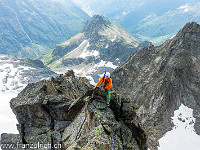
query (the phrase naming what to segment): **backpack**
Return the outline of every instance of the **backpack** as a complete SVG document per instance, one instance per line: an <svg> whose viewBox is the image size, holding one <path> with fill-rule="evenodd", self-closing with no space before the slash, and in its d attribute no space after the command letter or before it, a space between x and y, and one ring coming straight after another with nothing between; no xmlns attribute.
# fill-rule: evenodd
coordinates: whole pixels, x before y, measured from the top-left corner
<svg viewBox="0 0 200 150"><path fill-rule="evenodd" d="M104 74L103 81L104 81L106 73L106 70ZM104 83L104 85L105 87L107 83ZM111 79L111 74L110 77Z"/></svg>

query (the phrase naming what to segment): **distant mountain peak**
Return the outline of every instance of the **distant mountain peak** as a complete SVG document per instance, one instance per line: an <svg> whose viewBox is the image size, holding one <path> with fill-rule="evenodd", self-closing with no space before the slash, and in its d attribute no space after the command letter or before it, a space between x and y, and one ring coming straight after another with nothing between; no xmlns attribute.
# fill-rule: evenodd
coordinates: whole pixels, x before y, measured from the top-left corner
<svg viewBox="0 0 200 150"><path fill-rule="evenodd" d="M195 22L190 22L186 24L178 33L172 40L170 40L169 48L172 48L173 52L174 51L173 47L176 47L176 52L184 51L187 52L191 51L193 53L200 54L198 49L200 38L200 25Z"/></svg>
<svg viewBox="0 0 200 150"><path fill-rule="evenodd" d="M64 73L63 70L74 70L75 74L79 76L88 75L90 74L90 79L94 79L94 83L98 82L100 74L106 70L107 71L112 72L120 63L125 61L132 53L145 46L149 45L149 42L142 43L125 30L119 25L112 23L103 16L97 15L93 17L86 23L84 28L81 33L79 33L71 38L71 39L64 42L56 46L56 48L42 58L45 64L46 64L53 70L58 73Z"/></svg>
<svg viewBox="0 0 200 150"><path fill-rule="evenodd" d="M98 15L94 15L89 21L88 20L84 27L82 31L83 32L87 35L93 34L96 33L101 30L108 27L111 23L109 20L102 16Z"/></svg>

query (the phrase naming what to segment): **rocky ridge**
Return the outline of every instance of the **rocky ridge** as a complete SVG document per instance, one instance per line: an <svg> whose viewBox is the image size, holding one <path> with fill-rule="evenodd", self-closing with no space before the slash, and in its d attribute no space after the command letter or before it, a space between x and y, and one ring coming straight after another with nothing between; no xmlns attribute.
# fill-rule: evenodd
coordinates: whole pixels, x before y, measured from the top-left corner
<svg viewBox="0 0 200 150"><path fill-rule="evenodd" d="M148 141L148 145L150 149L156 149L159 144L157 141L168 131L172 129L173 125L170 118L173 116L175 110L178 109L181 104L193 109L193 115L196 119L194 126L196 133L200 135L200 103L199 99L200 91L200 41L200 25L194 22L190 22L183 27L176 36L159 46L151 45L142 49L127 59L125 63L124 63L114 71L112 75L113 81L113 85L116 91L128 95L132 99L132 103L137 104L139 108L136 112L141 120L142 126L149 136Z"/></svg>
<svg viewBox="0 0 200 150"><path fill-rule="evenodd" d="M105 93L99 89L93 90L93 87L85 77L81 77L79 78L75 77L73 71L69 71L65 75L61 75L50 80L43 80L39 82L30 84L15 98L10 101L11 107L16 116L19 123L17 126L19 131L20 139L22 144L40 143L61 144L63 149L103 149L107 150L112 148L117 149L130 149L141 150L146 149L146 135L140 125L135 111L137 107L130 103L130 99L127 98L114 92L111 93L111 105L109 108L105 102ZM10 135L2 134L2 141L9 144L9 141L4 140ZM11 135L12 139L16 139L17 135Z"/></svg>
<svg viewBox="0 0 200 150"><path fill-rule="evenodd" d="M73 37L69 40L63 43L57 45L56 48L42 58L42 61L50 67L54 71L58 73L62 73L69 69L74 69L75 73L81 75L85 75L96 71L101 61L108 62L112 64L116 67L127 59L132 53L136 51L142 47L149 45L149 42L140 43L140 42L120 26L112 23L103 16L95 15L85 25L81 32ZM112 69L111 71L115 69L111 67Z"/></svg>

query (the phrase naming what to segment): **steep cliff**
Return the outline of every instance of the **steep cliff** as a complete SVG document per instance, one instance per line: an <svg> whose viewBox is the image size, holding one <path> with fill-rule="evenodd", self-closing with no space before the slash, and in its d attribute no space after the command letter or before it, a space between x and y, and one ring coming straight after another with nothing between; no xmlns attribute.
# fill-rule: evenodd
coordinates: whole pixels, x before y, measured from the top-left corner
<svg viewBox="0 0 200 150"><path fill-rule="evenodd" d="M80 149L84 150L91 149L103 149L108 150L112 148L117 150L122 149L142 150L146 148L146 142L147 138L144 131L140 126L135 110L137 107L130 103L130 99L127 98L114 92L111 93L111 104L109 108L105 102L106 93L98 89L93 90L93 87L86 78L76 78L72 70L63 75L49 80L44 80L36 83L30 84L15 98L10 101L11 107L16 116L19 123L18 128L20 137L16 135L10 135L14 139L21 138L14 141L21 141L21 146L24 144L29 144L38 143L43 144L48 143L52 146L61 144L60 149ZM2 134L3 143L9 143L9 140L5 140L9 135L5 134Z"/></svg>
<svg viewBox="0 0 200 150"><path fill-rule="evenodd" d="M163 44L156 47L153 45L143 48L127 59L128 60L115 70L112 75L114 88L119 92L127 95L131 98L133 103L139 106L137 113L142 121L142 126L149 136L148 142L150 149L157 149L158 144L157 140L163 136L167 131L171 130L173 125L170 118L174 115L174 111L179 108L181 104L193 109L193 115L196 119L194 126L196 133L200 135L200 100L199 102L200 89L200 25L194 22L186 24L183 28L177 35Z"/></svg>

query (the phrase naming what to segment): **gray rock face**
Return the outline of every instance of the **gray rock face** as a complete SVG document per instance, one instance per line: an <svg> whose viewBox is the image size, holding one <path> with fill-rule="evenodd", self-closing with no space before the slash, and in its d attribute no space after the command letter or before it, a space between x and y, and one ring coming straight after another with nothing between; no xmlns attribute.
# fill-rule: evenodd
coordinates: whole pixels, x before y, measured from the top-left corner
<svg viewBox="0 0 200 150"><path fill-rule="evenodd" d="M152 45L144 48L134 54L124 63L114 71L112 75L114 88L119 92L127 95L131 97L133 103L139 105L138 114L142 122L142 126L149 136L148 141L149 147L152 149L157 149L157 140L163 136L163 135L172 128L171 117L173 116L174 110L178 109L181 103L193 109L194 110L193 115L197 120L195 124L195 130L197 134L199 134L200 128L199 129L200 105L199 97L200 93L200 25L192 22L185 25L183 29L173 38L167 41L162 45L155 47Z"/></svg>
<svg viewBox="0 0 200 150"><path fill-rule="evenodd" d="M136 107L130 104L130 99L127 98L114 92L111 92L111 104L109 108L105 101L106 93L98 89L93 90L93 88L86 78L75 78L72 70L64 75L48 80L44 80L36 83L30 84L15 98L12 99L10 103L12 109L16 116L19 123L18 128L20 134L20 138L23 144L29 144L38 143L42 144L49 143L52 145L57 144L62 146L57 149L81 149L85 150L90 149L103 149L108 150L112 148L116 149L135 150L146 150L146 135L141 127L135 111Z"/></svg>
<svg viewBox="0 0 200 150"><path fill-rule="evenodd" d="M86 37L88 38L93 37L96 33L97 35L100 30L103 30L103 28L108 28L111 23L110 21L103 17L98 15L95 15L95 16L90 19L92 20L87 21L87 22L84 27L82 31L84 34L85 32Z"/></svg>
<svg viewBox="0 0 200 150"><path fill-rule="evenodd" d="M4 133L2 134L1 135L1 140L0 145L1 143L1 149L4 150L12 150L14 149L19 150L23 150L19 148L22 143L22 142L21 138L19 134L8 134Z"/></svg>

